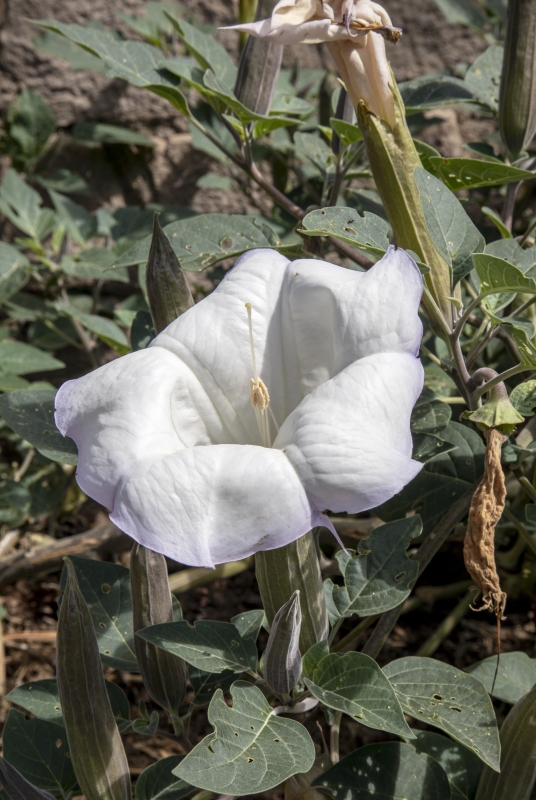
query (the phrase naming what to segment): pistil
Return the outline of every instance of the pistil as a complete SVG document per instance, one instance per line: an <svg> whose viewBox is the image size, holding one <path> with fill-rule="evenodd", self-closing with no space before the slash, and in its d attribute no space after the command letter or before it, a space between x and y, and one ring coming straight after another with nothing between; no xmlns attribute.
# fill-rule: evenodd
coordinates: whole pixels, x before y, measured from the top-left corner
<svg viewBox="0 0 536 800"><path fill-rule="evenodd" d="M272 444L268 414L269 413L278 432L279 427L272 411L269 405L270 401L270 397L267 387L258 374L253 337L252 318L252 303L245 304L247 310L250 346L253 371L253 377L250 381L250 391L251 401L256 417L261 439L262 445L269 448Z"/></svg>

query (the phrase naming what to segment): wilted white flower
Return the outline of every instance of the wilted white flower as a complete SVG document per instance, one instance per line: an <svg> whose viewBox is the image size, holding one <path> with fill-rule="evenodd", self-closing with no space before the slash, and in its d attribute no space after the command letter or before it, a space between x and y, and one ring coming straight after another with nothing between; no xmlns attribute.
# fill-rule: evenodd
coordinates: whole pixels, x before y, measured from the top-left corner
<svg viewBox="0 0 536 800"><path fill-rule="evenodd" d="M411 458L410 414L423 385L423 369L417 357L422 330L418 310L423 285L416 265L404 251L392 249L365 274L316 260L289 261L273 250L259 250L243 255L214 292L167 327L145 350L129 354L61 387L56 399L56 423L63 434L72 437L79 447L78 481L83 491L111 510L110 518L135 540L182 563L209 566L288 544L319 524L330 524L323 511L358 513L388 500L416 475L422 466Z"/></svg>
<svg viewBox="0 0 536 800"><path fill-rule="evenodd" d="M326 43L336 63L355 107L362 100L370 111L394 126L395 122L395 111L393 94L389 87L390 73L385 50L385 38L396 42L400 35L399 29L393 27L390 19L383 6L369 0L279 0L270 18L256 22L231 26L230 29L246 32L253 36L285 44L303 43L308 44Z"/></svg>

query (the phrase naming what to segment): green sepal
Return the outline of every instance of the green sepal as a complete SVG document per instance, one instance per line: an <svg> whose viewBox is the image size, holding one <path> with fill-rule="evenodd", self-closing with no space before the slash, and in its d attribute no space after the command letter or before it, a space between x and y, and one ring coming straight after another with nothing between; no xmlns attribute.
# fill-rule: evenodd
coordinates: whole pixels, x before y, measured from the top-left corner
<svg viewBox="0 0 536 800"><path fill-rule="evenodd" d="M509 435L520 423L524 422L524 418L514 407L507 397L499 398L492 396L483 406L472 412L464 412L463 417L477 424L481 430L487 430L493 428L498 430L502 433Z"/></svg>

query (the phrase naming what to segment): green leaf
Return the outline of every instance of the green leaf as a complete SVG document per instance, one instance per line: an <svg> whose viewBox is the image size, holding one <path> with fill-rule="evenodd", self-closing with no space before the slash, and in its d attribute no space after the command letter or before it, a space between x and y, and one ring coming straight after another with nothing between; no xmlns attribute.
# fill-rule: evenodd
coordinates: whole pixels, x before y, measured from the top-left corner
<svg viewBox="0 0 536 800"><path fill-rule="evenodd" d="M434 244L447 263L452 266L453 278L455 284L472 270L471 254L484 250L485 240L469 218L459 200L443 183L422 168L417 167L414 172L415 180L418 188L427 227Z"/></svg>
<svg viewBox="0 0 536 800"><path fill-rule="evenodd" d="M85 242L97 233L97 220L95 216L89 212L83 207L61 194L50 188L49 193L56 210L58 218L65 228L67 233L78 245L83 246Z"/></svg>
<svg viewBox="0 0 536 800"><path fill-rule="evenodd" d="M153 710L149 718L144 717L135 719L132 723L132 727L135 732L143 735L154 736L159 726L159 715L157 711Z"/></svg>
<svg viewBox="0 0 536 800"><path fill-rule="evenodd" d="M230 87L235 85L237 70L225 48L211 36L204 33L197 28L183 20L179 20L167 11L166 15L170 20L185 45L204 70L211 69L223 84Z"/></svg>
<svg viewBox="0 0 536 800"><path fill-rule="evenodd" d="M442 439L456 446L454 450L439 455L427 462L419 474L399 494L375 510L380 519L388 521L401 518L411 511L417 511L422 518L424 534L428 534L457 499L463 495L482 475L485 450L481 437L467 426L457 423L450 423L441 433Z"/></svg>
<svg viewBox="0 0 536 800"><path fill-rule="evenodd" d="M347 147L355 143L362 141L363 137L359 128L357 125L335 118L330 118L330 124L333 129L338 135L343 147Z"/></svg>
<svg viewBox="0 0 536 800"><path fill-rule="evenodd" d="M470 750L438 733L426 731L413 731L416 737L411 743L419 753L424 753L428 755L442 767L447 775L450 784L451 794L451 800L474 800L483 765L479 758Z"/></svg>
<svg viewBox="0 0 536 800"><path fill-rule="evenodd" d="M0 187L0 211L18 228L33 239L40 241L52 232L55 222L55 213L50 209L43 209L40 195L23 181L15 170L9 168Z"/></svg>
<svg viewBox="0 0 536 800"><path fill-rule="evenodd" d="M467 87L477 100L495 113L498 111L499 91L504 49L501 45L493 44L480 56L476 60L468 70L464 81Z"/></svg>
<svg viewBox="0 0 536 800"><path fill-rule="evenodd" d="M37 390L29 389L13 392L0 398L0 414L10 427L22 438L37 448L41 454L54 461L73 465L77 463L77 449L73 440L68 437L63 437L57 428L54 421L54 406L55 390Z"/></svg>
<svg viewBox="0 0 536 800"><path fill-rule="evenodd" d="M344 582L344 586L338 586L329 579L324 584L328 613L332 622L341 617L349 617L357 614L363 617L386 611L400 604L409 594L418 576L418 564L407 556L406 551L412 539L420 535L422 528L421 518L417 515L413 517L392 522L375 529L367 539L360 542L356 553L340 551L335 554Z"/></svg>
<svg viewBox="0 0 536 800"><path fill-rule="evenodd" d="M436 4L443 13L448 23L455 24L461 24L483 34L487 19L485 13L478 7L470 4L461 0L435 0Z"/></svg>
<svg viewBox="0 0 536 800"><path fill-rule="evenodd" d="M142 309L137 312L132 324L130 334L132 350L135 351L146 348L156 335L152 318L151 313Z"/></svg>
<svg viewBox="0 0 536 800"><path fill-rule="evenodd" d="M181 800L193 791L194 787L174 775L173 770L177 768L184 758L183 754L164 758L145 769L139 777L136 784L135 800Z"/></svg>
<svg viewBox="0 0 536 800"><path fill-rule="evenodd" d="M250 639L255 643L265 620L265 613L263 609L255 609L237 615L231 618L231 622L235 625L240 635L244 639Z"/></svg>
<svg viewBox="0 0 536 800"><path fill-rule="evenodd" d="M323 640L311 646L304 655L302 661L302 671L303 677L312 678L314 671L322 660L324 658L329 655L330 648L327 640Z"/></svg>
<svg viewBox="0 0 536 800"><path fill-rule="evenodd" d="M366 212L361 217L355 209L349 208L331 207L312 211L304 217L298 230L302 235L315 236L332 236L350 244L365 252L380 256L385 253L389 245L388 234L389 228L388 223L376 215Z"/></svg>
<svg viewBox="0 0 536 800"><path fill-rule="evenodd" d="M0 369L5 372L18 375L48 371L64 368L65 364L50 355L39 349L21 342L9 341L3 340L0 344Z"/></svg>
<svg viewBox="0 0 536 800"><path fill-rule="evenodd" d="M516 386L512 391L510 395L510 401L518 412L525 416L532 416L536 407L536 380L530 380Z"/></svg>
<svg viewBox="0 0 536 800"><path fill-rule="evenodd" d="M193 111L193 116L204 126L205 130L231 154L235 154L239 148L233 135L211 106L206 103L199 103ZM189 124L189 130L192 137L192 147L196 150L206 153L211 157L227 165L230 163L226 154L221 150L191 122Z"/></svg>
<svg viewBox="0 0 536 800"><path fill-rule="evenodd" d="M124 355L130 352L130 346L127 337L117 324L108 318L93 314L87 314L80 311L73 305L61 302L56 302L56 308L70 318L78 321L91 332L95 334L110 347L117 351L120 355Z"/></svg>
<svg viewBox="0 0 536 800"><path fill-rule="evenodd" d="M431 434L425 433L423 434L413 434L413 449L412 456L414 459L425 463L438 455L454 450L455 446L444 441L438 436Z"/></svg>
<svg viewBox="0 0 536 800"><path fill-rule="evenodd" d="M526 273L536 265L536 246L525 249L520 246L516 239L511 238L500 240L487 244L485 249L485 253L502 259L514 265Z"/></svg>
<svg viewBox="0 0 536 800"><path fill-rule="evenodd" d="M119 144L134 145L143 147L154 148L154 142L142 134L124 127L109 124L94 122L79 122L74 127L72 133L74 139L92 147L98 146L101 144Z"/></svg>
<svg viewBox="0 0 536 800"><path fill-rule="evenodd" d="M24 159L29 160L33 159L41 153L49 138L56 128L56 122L50 106L39 95L28 88L24 87L9 108L6 116L8 135L17 145Z"/></svg>
<svg viewBox="0 0 536 800"><path fill-rule="evenodd" d="M11 527L15 527L21 524L28 514L30 508L31 498L28 488L22 483L4 479L0 481L0 524L6 524Z"/></svg>
<svg viewBox="0 0 536 800"><path fill-rule="evenodd" d="M174 771L176 775L194 786L220 794L243 795L264 792L276 786L294 774L306 772L312 767L315 757L314 745L307 730L298 722L273 715L272 710L259 688L243 681L236 681L232 688L233 708L226 705L221 691L216 692L208 710L208 718L215 730L199 743L186 757Z"/></svg>
<svg viewBox="0 0 536 800"><path fill-rule="evenodd" d="M63 59L68 62L71 68L75 70L90 70L96 72L104 72L105 67L101 60L69 40L58 34L51 31L44 31L34 42L36 48L46 53Z"/></svg>
<svg viewBox="0 0 536 800"><path fill-rule="evenodd" d="M492 221L502 237L506 239L512 239L512 235L509 229L505 225L497 212L489 207L483 205L481 208L482 213L491 221Z"/></svg>
<svg viewBox="0 0 536 800"><path fill-rule="evenodd" d="M376 662L368 656L362 653L351 652L344 654L333 653L323 658L314 670L311 679L305 678L305 683L314 696L330 708L344 712L365 726L412 738L412 733L405 720L404 716L391 685Z"/></svg>
<svg viewBox="0 0 536 800"><path fill-rule="evenodd" d="M107 562L102 562L73 556L71 559L76 571L80 589L90 611L96 634L99 650L103 663L114 668L137 673L138 667L134 649L134 638L129 570L119 565ZM63 590L67 578L64 569L59 587Z"/></svg>
<svg viewBox="0 0 536 800"><path fill-rule="evenodd" d="M158 48L145 43L130 41L118 41L111 33L77 25L70 25L54 21L34 20L34 24L60 34L104 61L106 75L110 78L122 78L135 86L142 87L166 99L182 113L189 117L189 110L185 97L178 87L178 80L160 66L162 59L162 53Z"/></svg>
<svg viewBox="0 0 536 800"><path fill-rule="evenodd" d="M335 800L424 800L450 800L451 796L448 779L444 771L434 759L423 753L419 755L412 745L396 742L365 745L344 758L337 764L314 780L313 785L323 789Z"/></svg>
<svg viewBox="0 0 536 800"><path fill-rule="evenodd" d="M480 291L490 293L513 292L536 293L536 280L525 275L522 270L506 261L488 253L474 253L473 262L480 281Z"/></svg>
<svg viewBox="0 0 536 800"><path fill-rule="evenodd" d="M389 663L383 670L390 682L404 711L419 721L442 729L454 739L472 750L493 769L500 771L500 746L497 725L492 704L482 683L475 678L449 665L431 658L407 657Z"/></svg>
<svg viewBox="0 0 536 800"><path fill-rule="evenodd" d="M536 367L536 347L533 341L535 333L534 324L529 320L525 318L509 316L501 318L490 315L492 320L503 328L507 328L508 332L516 344L519 352L522 363L532 367Z"/></svg>
<svg viewBox="0 0 536 800"><path fill-rule="evenodd" d="M526 653L518 651L501 654L495 685L492 691L497 662L497 656L489 657L466 669L468 673L482 682L489 693L494 697L507 703L514 704L533 688L536 684L536 659L531 659Z"/></svg>
<svg viewBox="0 0 536 800"><path fill-rule="evenodd" d="M11 764L28 780L36 786L46 791L63 796L76 786L76 780L69 754L69 749L65 729L61 726L49 721L34 718L26 720L22 712L11 709L3 731L3 756Z"/></svg>
<svg viewBox="0 0 536 800"><path fill-rule="evenodd" d="M308 133L298 132L294 135L295 153L300 159L307 158L316 167L322 176L326 174L332 166L334 162L334 156L332 150L326 143L319 133Z"/></svg>
<svg viewBox="0 0 536 800"><path fill-rule="evenodd" d="M189 670L189 679L194 690L195 696L193 702L196 705L202 705L210 702L216 691L220 689L226 694L238 675L232 670L225 670L220 673L212 673L204 671L190 665Z"/></svg>
<svg viewBox="0 0 536 800"><path fill-rule="evenodd" d="M0 756L0 797L3 800L54 800L53 796L47 792L44 792L28 782L17 770L4 759Z"/></svg>
<svg viewBox="0 0 536 800"><path fill-rule="evenodd" d="M63 193L69 194L90 195L89 187L85 179L79 175L67 169L63 168L55 171L50 175L46 177L34 175L33 180L41 186L47 189L53 189Z"/></svg>
<svg viewBox="0 0 536 800"><path fill-rule="evenodd" d="M431 157L428 162L427 169L438 178L442 180L449 189L453 191L464 189L491 186L525 180L534 178L534 173L505 164L488 162L469 158L453 158Z"/></svg>
<svg viewBox="0 0 536 800"><path fill-rule="evenodd" d="M436 434L442 431L449 424L451 417L451 406L436 399L434 392L429 389L424 388L413 410L411 418L411 431L416 434L425 433Z"/></svg>
<svg viewBox="0 0 536 800"><path fill-rule="evenodd" d="M462 104L467 102L474 103L475 99L470 89L464 81L451 76L435 75L428 75L399 84L399 89L408 114L419 112L430 109L439 108Z"/></svg>
<svg viewBox="0 0 536 800"><path fill-rule="evenodd" d="M199 620L192 625L183 621L154 625L137 632L137 635L157 646L180 657L197 668L210 672L220 673L227 669L231 669L235 672L242 672L247 669L256 670L257 654L255 643L251 638L242 638L233 623Z"/></svg>
<svg viewBox="0 0 536 800"><path fill-rule="evenodd" d="M14 295L25 285L29 277L26 269L29 265L28 259L15 247L6 243L0 242L0 303L4 302Z"/></svg>
<svg viewBox="0 0 536 800"><path fill-rule="evenodd" d="M89 248L79 253L74 257L63 256L60 263L60 267L63 272L78 278L97 280L111 280L125 283L129 282L128 270L110 270L116 258L115 254L112 250L101 248Z"/></svg>
<svg viewBox="0 0 536 800"><path fill-rule="evenodd" d="M163 228L184 270L198 271L214 265L227 258L235 258L250 249L278 247L281 243L279 237L261 218L254 216L215 214L204 214L190 219L177 221ZM136 244L116 260L115 267L121 267L144 263L147 261L152 236L148 236Z"/></svg>

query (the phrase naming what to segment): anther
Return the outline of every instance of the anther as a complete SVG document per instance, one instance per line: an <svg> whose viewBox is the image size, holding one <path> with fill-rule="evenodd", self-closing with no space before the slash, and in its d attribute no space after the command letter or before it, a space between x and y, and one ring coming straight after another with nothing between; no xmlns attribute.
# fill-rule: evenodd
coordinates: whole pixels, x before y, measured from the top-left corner
<svg viewBox="0 0 536 800"><path fill-rule="evenodd" d="M270 400L268 389L261 378L251 378L251 400L253 408L257 408L261 411L265 411L269 404Z"/></svg>

